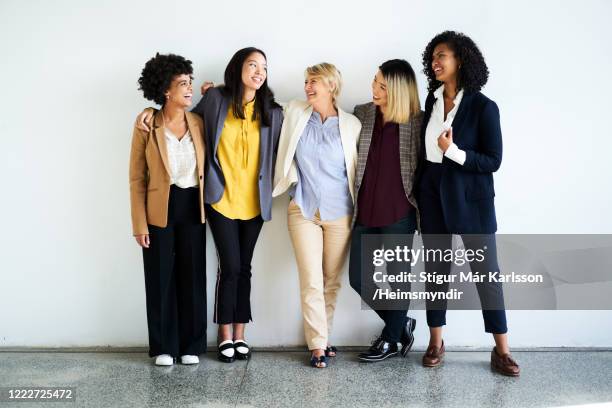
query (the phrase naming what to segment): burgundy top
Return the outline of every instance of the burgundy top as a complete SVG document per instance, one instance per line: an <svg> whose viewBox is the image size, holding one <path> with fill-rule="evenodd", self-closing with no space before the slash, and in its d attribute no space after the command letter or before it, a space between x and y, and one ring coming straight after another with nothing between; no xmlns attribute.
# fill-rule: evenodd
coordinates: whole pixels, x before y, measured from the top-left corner
<svg viewBox="0 0 612 408"><path fill-rule="evenodd" d="M413 208L408 200L403 186L401 173L399 147L399 127L397 123L389 122L383 125L383 116L378 108L377 109L374 127L363 179L358 193L357 220L360 224L369 227L376 227L387 226L395 223L408 214Z"/></svg>

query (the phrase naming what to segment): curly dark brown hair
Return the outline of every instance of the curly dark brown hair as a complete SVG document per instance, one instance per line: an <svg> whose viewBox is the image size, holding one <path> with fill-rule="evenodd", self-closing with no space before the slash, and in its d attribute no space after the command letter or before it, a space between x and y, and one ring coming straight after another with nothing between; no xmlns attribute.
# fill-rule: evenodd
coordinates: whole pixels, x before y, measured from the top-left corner
<svg viewBox="0 0 612 408"><path fill-rule="evenodd" d="M191 76L193 72L192 62L179 55L171 54L162 54L156 53L155 57L148 60L144 67L138 80L140 90L142 90L145 98L151 100L160 105L164 105L166 99L164 94L169 88L174 78L179 75L185 74Z"/></svg>
<svg viewBox="0 0 612 408"><path fill-rule="evenodd" d="M428 80L428 92L434 92L442 83L436 79L432 67L433 53L436 46L443 43L447 44L461 64L458 71L457 84L458 89L463 89L468 92L476 92L481 90L488 80L489 72L484 57L478 47L472 39L462 33L451 31L445 31L435 36L426 47L422 55L423 71Z"/></svg>

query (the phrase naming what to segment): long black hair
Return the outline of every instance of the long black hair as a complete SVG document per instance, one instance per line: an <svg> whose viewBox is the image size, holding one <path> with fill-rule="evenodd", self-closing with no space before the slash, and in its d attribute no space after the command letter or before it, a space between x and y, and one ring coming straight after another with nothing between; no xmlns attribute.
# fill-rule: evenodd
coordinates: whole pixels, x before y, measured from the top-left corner
<svg viewBox="0 0 612 408"><path fill-rule="evenodd" d="M242 81L242 74L243 64L250 55L254 53L259 53L267 60L266 54L260 49L253 47L248 47L239 50L233 55L226 68L224 75L224 80L225 84L222 89L226 94L231 96L231 100L232 111L235 117L245 119L243 104L244 85ZM263 125L267 127L271 125L271 110L279 105L275 102L273 91L268 87L267 74L266 79L256 92L255 97L255 105L252 120L260 120Z"/></svg>
<svg viewBox="0 0 612 408"><path fill-rule="evenodd" d="M428 88L429 92L434 92L442 83L436 79L431 65L433 58L433 53L436 46L442 43L446 43L454 53L461 65L457 73L457 85L458 89L464 89L469 92L476 92L481 90L488 80L489 72L483 55L473 40L465 34L453 31L445 31L435 36L426 47L423 53L423 71L428 80Z"/></svg>

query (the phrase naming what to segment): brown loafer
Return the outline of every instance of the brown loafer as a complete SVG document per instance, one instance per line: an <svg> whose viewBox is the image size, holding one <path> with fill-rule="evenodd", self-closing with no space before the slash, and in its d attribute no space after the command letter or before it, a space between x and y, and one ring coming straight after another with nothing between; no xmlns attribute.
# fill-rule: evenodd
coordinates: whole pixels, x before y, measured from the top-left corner
<svg viewBox="0 0 612 408"><path fill-rule="evenodd" d="M441 347L431 346L428 347L426 352L423 357L422 362L423 366L428 367L435 367L439 366L442 362L445 351L444 342L442 341Z"/></svg>
<svg viewBox="0 0 612 408"><path fill-rule="evenodd" d="M514 377L519 376L520 372L519 366L509 353L503 355L499 355L495 346L491 353L491 368L495 371L501 374L506 376L510 376Z"/></svg>

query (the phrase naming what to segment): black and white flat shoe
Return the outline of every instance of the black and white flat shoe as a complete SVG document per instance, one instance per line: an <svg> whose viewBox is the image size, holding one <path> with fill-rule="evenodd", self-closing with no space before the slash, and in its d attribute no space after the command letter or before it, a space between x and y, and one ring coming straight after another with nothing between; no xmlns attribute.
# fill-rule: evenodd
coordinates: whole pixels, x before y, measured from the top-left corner
<svg viewBox="0 0 612 408"><path fill-rule="evenodd" d="M249 346L244 340L240 339L241 340L235 340L233 344L235 352L235 358L241 360L246 360L250 359L251 355L251 350Z"/></svg>
<svg viewBox="0 0 612 408"><path fill-rule="evenodd" d="M235 353L234 344L232 340L225 340L218 345L218 351L217 356L218 360L227 363L232 363L235 359Z"/></svg>

